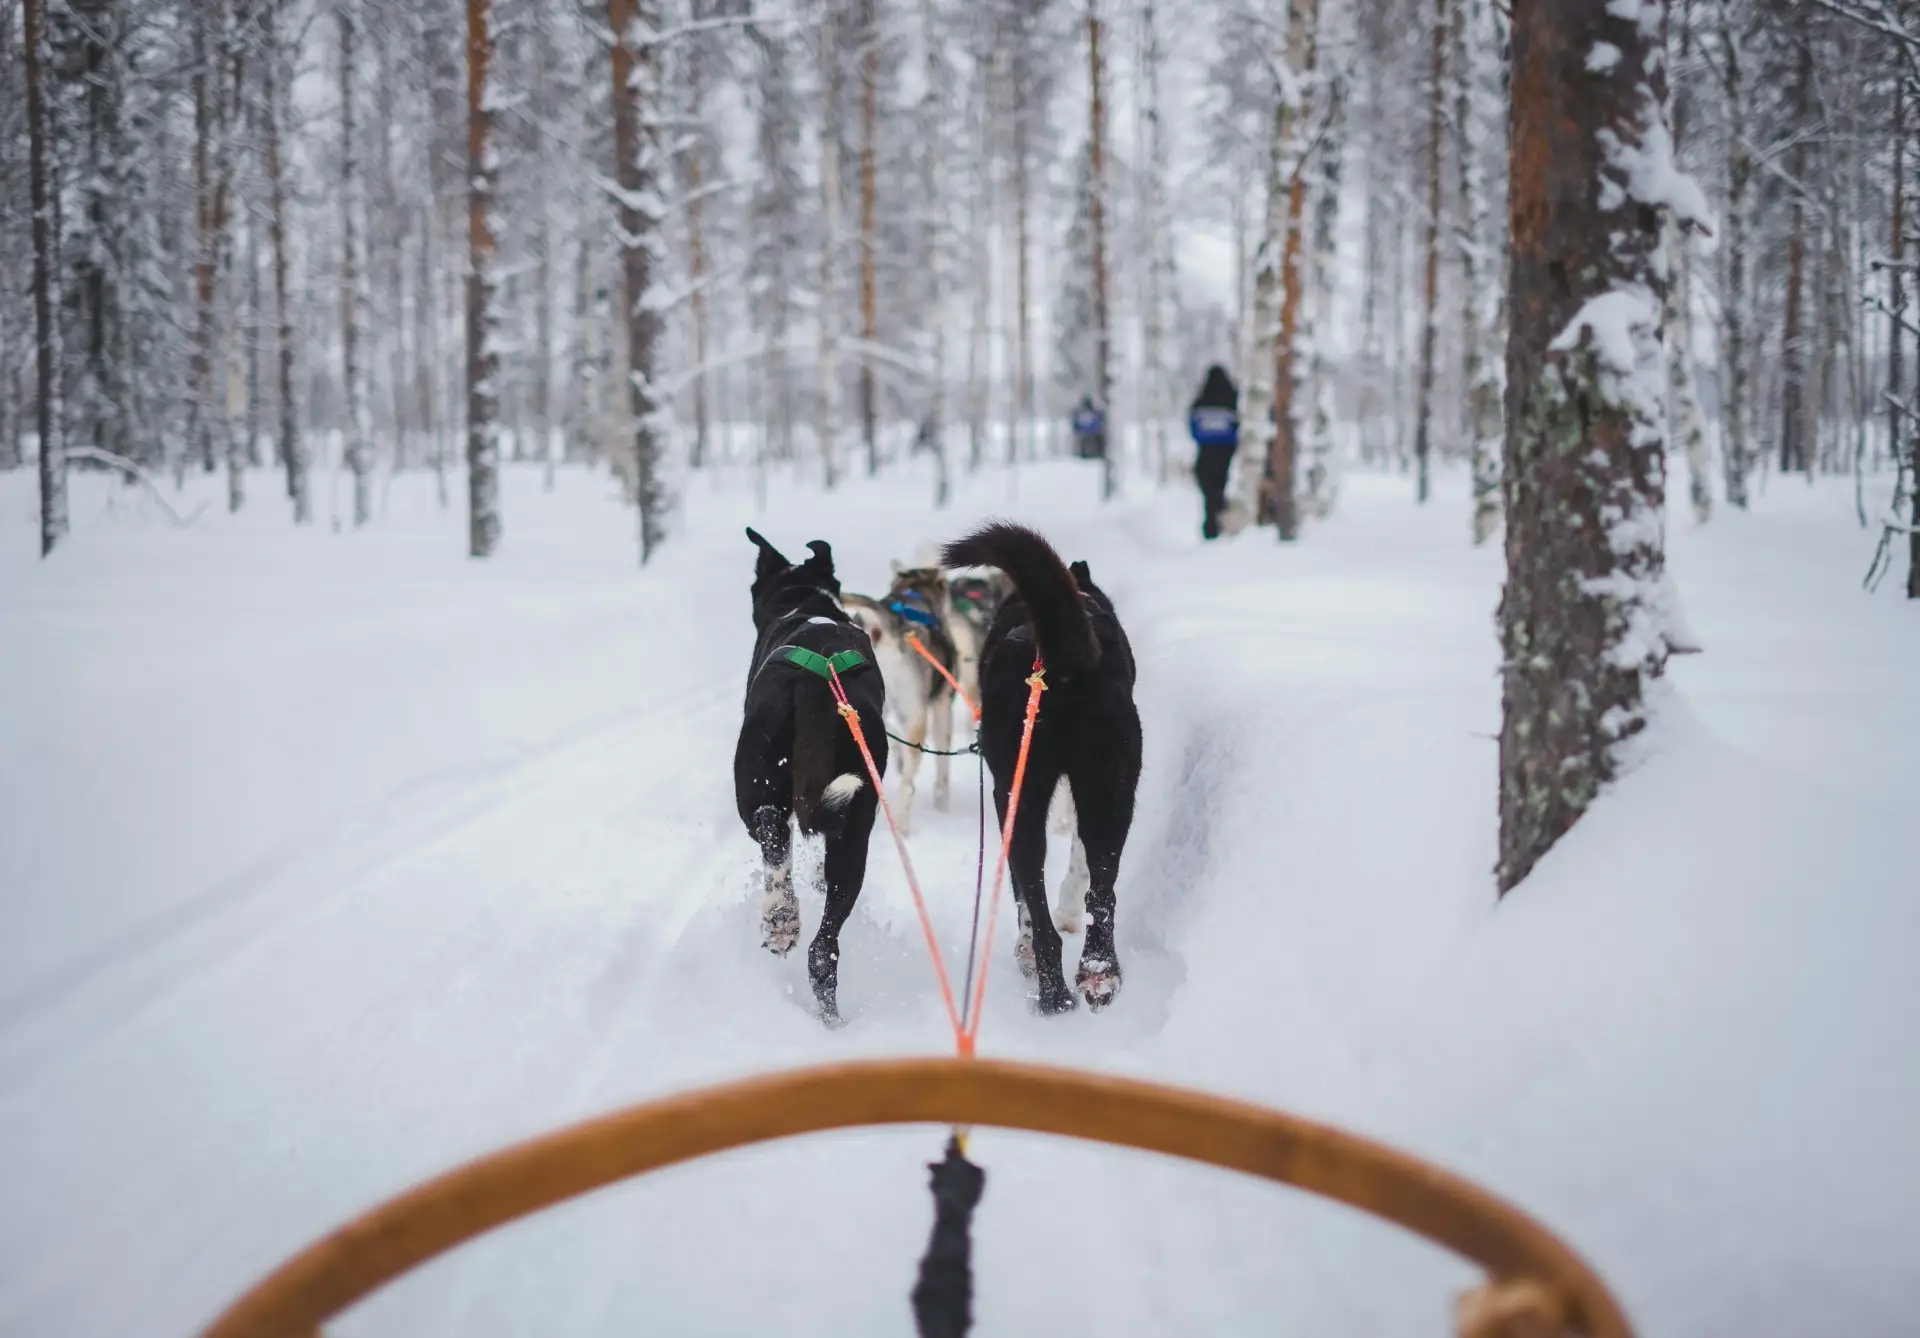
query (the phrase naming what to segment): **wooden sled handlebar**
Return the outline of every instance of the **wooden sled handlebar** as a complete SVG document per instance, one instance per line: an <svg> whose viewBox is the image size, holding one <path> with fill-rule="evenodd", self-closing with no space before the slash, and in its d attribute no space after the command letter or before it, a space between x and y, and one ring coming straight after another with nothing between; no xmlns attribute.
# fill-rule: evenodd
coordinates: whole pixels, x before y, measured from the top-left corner
<svg viewBox="0 0 1920 1338"><path fill-rule="evenodd" d="M897 1124L982 1125L1069 1136L1167 1154L1286 1183L1385 1218L1483 1266L1491 1282L1462 1300L1457 1322L1467 1338L1633 1337L1630 1325L1601 1280L1568 1246L1520 1210L1444 1170L1352 1134L1258 1106L1123 1078L994 1060L898 1059L839 1064L750 1079L637 1105L493 1153L429 1180L335 1230L285 1263L239 1299L205 1333L204 1338L315 1338L323 1322L403 1273L495 1227L631 1176L736 1147L835 1128Z"/></svg>

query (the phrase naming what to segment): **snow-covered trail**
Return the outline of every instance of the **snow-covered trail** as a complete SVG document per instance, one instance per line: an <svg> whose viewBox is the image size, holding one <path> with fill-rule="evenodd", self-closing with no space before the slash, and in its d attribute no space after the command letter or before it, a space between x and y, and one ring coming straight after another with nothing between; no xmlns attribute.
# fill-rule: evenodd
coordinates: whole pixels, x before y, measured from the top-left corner
<svg viewBox="0 0 1920 1338"><path fill-rule="evenodd" d="M937 1051L946 1031L905 886L883 837L843 949L841 1031L811 1018L802 962L759 950L728 769L750 636L748 519L790 550L829 537L849 590L882 586L887 566L989 512L1038 521L1112 592L1139 648L1148 766L1120 889L1126 992L1107 1015L1029 1016L1001 929L982 1043L989 1051L1150 1074L1334 1117L1475 1174L1544 1216L1599 1263L1648 1333L1808 1333L1842 1295L1858 1332L1920 1318L1920 1291L1900 1263L1920 1241L1920 1165L1903 1132L1920 1106L1920 1065L1891 1029L1920 1003L1901 945L1917 930L1889 796L1920 732L1920 702L1896 687L1920 634L1845 584L1851 558L1821 499L1674 535L1675 565L1708 654L1678 666L1658 749L1497 917L1491 911L1498 553L1467 550L1459 497L1416 512L1399 480L1359 477L1312 542L1283 553L1260 536L1202 549L1184 493L1097 508L1090 474L1052 466L981 481L939 516L914 478L799 495L758 517L736 480L694 480L682 537L642 576L603 479L510 477L509 551L484 569L460 560L457 527L402 490L380 534L290 536L269 516L169 533L78 509L83 538L54 568L0 567L6 810L0 878L11 935L0 963L0 1334L185 1334L262 1270L349 1214L453 1162L593 1111L718 1078L857 1054ZM340 1333L903 1333L938 1130L845 1133L686 1166L511 1228L404 1281L337 1326ZM992 1178L976 1231L980 1332L1436 1331L1464 1269L1357 1216L1194 1167L989 1131L977 1143ZM955 758L953 809L936 815L925 765L913 849L946 944L963 949L976 839L972 760Z"/></svg>

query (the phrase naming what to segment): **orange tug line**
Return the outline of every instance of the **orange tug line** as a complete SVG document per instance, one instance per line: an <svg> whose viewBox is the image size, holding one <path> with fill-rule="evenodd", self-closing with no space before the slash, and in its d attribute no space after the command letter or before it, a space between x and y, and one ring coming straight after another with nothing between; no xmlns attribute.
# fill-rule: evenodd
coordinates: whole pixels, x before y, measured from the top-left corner
<svg viewBox="0 0 1920 1338"><path fill-rule="evenodd" d="M951 983L915 870L885 793L884 785L860 725L857 709L852 706L836 671L829 665L829 681L840 715L845 720L860 751L901 861L931 959L960 1059L972 1059L975 1055L988 968L996 926L999 897L1010 857L1010 845L1041 695L1046 688L1043 662L1036 656L1033 674L1027 679L1030 689L1021 742L1010 792L988 915L985 939L980 954L980 971L965 1019L956 1005Z"/></svg>
<svg viewBox="0 0 1920 1338"><path fill-rule="evenodd" d="M922 656L952 687L955 692L968 707L976 724L980 721L981 715L980 709L961 687L956 678L940 661L929 652L915 633L909 632L906 637L907 644Z"/></svg>

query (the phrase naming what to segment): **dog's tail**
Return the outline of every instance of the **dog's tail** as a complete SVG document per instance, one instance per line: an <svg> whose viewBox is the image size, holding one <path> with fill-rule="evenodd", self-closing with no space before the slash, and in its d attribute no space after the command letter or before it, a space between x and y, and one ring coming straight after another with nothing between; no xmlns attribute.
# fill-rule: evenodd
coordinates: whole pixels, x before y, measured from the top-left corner
<svg viewBox="0 0 1920 1338"><path fill-rule="evenodd" d="M1064 561L1043 536L1027 527L1009 522L995 522L945 546L942 557L947 567L992 566L1004 571L1027 606L1039 649L1048 667L1067 677L1091 669L1099 660L1101 652L1077 584Z"/></svg>
<svg viewBox="0 0 1920 1338"><path fill-rule="evenodd" d="M824 787L821 798L823 808L830 812L839 812L847 806L866 782L862 777L853 773L845 773L836 777Z"/></svg>

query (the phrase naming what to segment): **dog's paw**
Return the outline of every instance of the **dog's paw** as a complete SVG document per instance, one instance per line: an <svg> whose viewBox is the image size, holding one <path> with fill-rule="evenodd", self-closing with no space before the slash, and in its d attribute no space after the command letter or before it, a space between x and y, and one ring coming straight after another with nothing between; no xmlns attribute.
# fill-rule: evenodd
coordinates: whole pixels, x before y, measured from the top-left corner
<svg viewBox="0 0 1920 1338"><path fill-rule="evenodd" d="M769 890L761 915L762 943L767 950L779 956L784 956L796 945L801 929L800 906L789 882Z"/></svg>
<svg viewBox="0 0 1920 1338"><path fill-rule="evenodd" d="M1117 959L1109 951L1106 955L1083 954L1077 972L1076 981L1079 991L1092 1011L1101 1011L1113 1001L1119 991L1122 981L1121 970Z"/></svg>
<svg viewBox="0 0 1920 1338"><path fill-rule="evenodd" d="M1042 980L1037 995L1032 997L1037 1012L1042 1015L1057 1015L1073 1011L1077 1006L1077 999L1066 987L1063 980L1054 981Z"/></svg>

